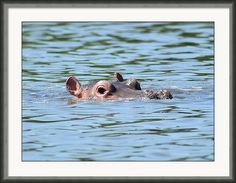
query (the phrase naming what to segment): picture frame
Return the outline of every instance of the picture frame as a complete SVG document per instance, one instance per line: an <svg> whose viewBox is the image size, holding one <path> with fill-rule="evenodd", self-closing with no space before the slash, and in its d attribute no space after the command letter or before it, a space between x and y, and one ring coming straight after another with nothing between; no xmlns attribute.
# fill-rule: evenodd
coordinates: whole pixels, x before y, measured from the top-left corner
<svg viewBox="0 0 236 183"><path fill-rule="evenodd" d="M234 133L235 125L233 125L234 118L233 114L234 84L233 86L234 74L233 70L234 66L233 59L235 58L233 50L235 43L235 35L234 37L235 27L234 19L235 11L235 3L232 1L227 1L227 3L216 1L207 2L193 1L190 3L186 3L182 1L166 3L161 1L153 3L145 2L147 3L127 3L123 4L118 2L111 2L113 3L106 2L91 4L84 2L79 3L72 1L68 3L67 1L60 1L57 5L55 1L33 2L33 1L25 3L22 1L3 1L1 3L2 17L1 22L2 26L1 33L2 42L1 46L2 58L2 83L3 83L1 100L2 108L1 112L2 112L1 144L2 149L1 154L1 181L32 181L42 182L46 180L50 182L55 181L64 181L68 182L79 181L97 181L95 180L112 181L156 181L171 182L175 181L184 182L195 182L204 181L208 182L227 181L235 181L234 168L235 152L234 154L235 143L234 138L235 140ZM229 63L230 68L229 79L230 84L229 87L229 94L230 99L229 108L229 121L225 120L229 125L230 134L228 134L230 141L228 142L229 146L229 176L211 176L213 175L205 176L164 176L166 175L158 176L129 176L125 175L121 176L109 176L109 172L107 176L102 175L100 176L64 176L56 175L34 176L27 176L27 173L20 176L9 176L9 169L13 167L9 166L9 161L16 161L9 159L9 144L8 140L9 136L8 131L13 127L9 125L9 116L14 114L10 113L9 105L9 96L13 96L9 92L9 81L8 74L10 65L9 62L9 19L10 21L9 10L13 8L19 9L24 8L28 9L33 8L65 8L69 9L74 7L85 8L102 8L106 9L117 8L146 8L146 9L155 7L162 8L186 8L184 9L193 8L228 8L230 16L230 30L229 50L230 54ZM89 167L93 163L84 163ZM30 163L26 163L26 167L30 165ZM20 104L16 102L17 107ZM100 168L104 165L102 165L96 168ZM47 163L42 167L47 166ZM113 164L111 167L115 167ZM137 172L143 172L141 170Z"/></svg>

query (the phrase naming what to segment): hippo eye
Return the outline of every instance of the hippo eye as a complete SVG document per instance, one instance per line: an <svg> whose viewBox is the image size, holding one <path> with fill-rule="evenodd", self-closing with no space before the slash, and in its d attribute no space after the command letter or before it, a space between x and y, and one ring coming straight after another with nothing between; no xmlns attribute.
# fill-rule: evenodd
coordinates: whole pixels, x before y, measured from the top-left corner
<svg viewBox="0 0 236 183"><path fill-rule="evenodd" d="M104 94L106 91L106 89L102 87L99 87L97 91L99 92L97 93Z"/></svg>
<svg viewBox="0 0 236 183"><path fill-rule="evenodd" d="M95 95L96 93L97 97L104 98L110 95L112 95L112 91L113 92L115 91L115 87L109 82L105 80L103 80L98 82L97 82L95 90Z"/></svg>

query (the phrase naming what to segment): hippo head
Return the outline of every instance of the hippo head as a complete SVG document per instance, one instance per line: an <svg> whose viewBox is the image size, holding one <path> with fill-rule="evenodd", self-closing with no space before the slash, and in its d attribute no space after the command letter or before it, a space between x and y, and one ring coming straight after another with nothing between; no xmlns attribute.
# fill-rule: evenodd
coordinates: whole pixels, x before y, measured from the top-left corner
<svg viewBox="0 0 236 183"><path fill-rule="evenodd" d="M109 81L103 80L86 85L82 87L82 86L78 80L73 76L72 76L67 79L66 84L67 89L70 93L71 94L79 98L85 99L96 98L100 99L105 98L109 98L116 90L116 89Z"/></svg>
<svg viewBox="0 0 236 183"><path fill-rule="evenodd" d="M96 82L92 82L86 85L82 86L78 80L73 76L69 77L66 82L66 87L70 94L71 94L81 99L112 99L112 100L120 98L142 98L144 97L152 99L163 99L172 98L170 92L166 90L162 90L155 92L151 90L146 90L142 91L140 85L140 84L135 78L131 78L125 81L120 73L115 73L114 76L115 80L111 82L106 80L101 80Z"/></svg>

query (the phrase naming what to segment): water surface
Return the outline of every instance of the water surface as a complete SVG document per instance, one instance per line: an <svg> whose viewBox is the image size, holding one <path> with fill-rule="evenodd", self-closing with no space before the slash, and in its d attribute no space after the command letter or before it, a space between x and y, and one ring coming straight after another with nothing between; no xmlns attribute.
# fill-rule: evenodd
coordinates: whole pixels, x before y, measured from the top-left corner
<svg viewBox="0 0 236 183"><path fill-rule="evenodd" d="M214 24L207 22L41 22L24 22L22 26L23 35L22 50L23 105L22 126L22 161L28 161L214 161L214 155L214 59ZM142 88L170 89L174 98L170 100L123 100L103 102L95 101L74 101L73 97L66 91L65 80L72 75L76 76L83 85L92 80L113 80L113 72L121 72L125 78L135 77L140 81Z"/></svg>

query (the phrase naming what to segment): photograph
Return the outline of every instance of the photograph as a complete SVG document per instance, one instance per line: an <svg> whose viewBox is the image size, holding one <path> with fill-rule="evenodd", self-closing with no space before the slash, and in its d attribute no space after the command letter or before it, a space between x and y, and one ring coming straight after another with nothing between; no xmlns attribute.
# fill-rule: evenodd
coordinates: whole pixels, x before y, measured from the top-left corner
<svg viewBox="0 0 236 183"><path fill-rule="evenodd" d="M141 4L64 4L30 4L4 4L3 19L3 64L4 122L2 126L3 142L3 180L36 180L41 181L50 180L155 180L233 180L233 116L232 111L233 51L233 4L179 4L164 5L147 3L145 7Z"/></svg>
<svg viewBox="0 0 236 183"><path fill-rule="evenodd" d="M22 35L22 139L22 161L30 162L41 161L61 161L132 162L209 162L214 161L214 125L214 72L215 58L214 54L215 32L214 22L178 21L81 21L23 21L21 25Z"/></svg>

